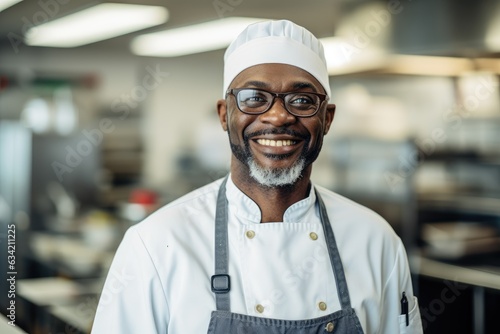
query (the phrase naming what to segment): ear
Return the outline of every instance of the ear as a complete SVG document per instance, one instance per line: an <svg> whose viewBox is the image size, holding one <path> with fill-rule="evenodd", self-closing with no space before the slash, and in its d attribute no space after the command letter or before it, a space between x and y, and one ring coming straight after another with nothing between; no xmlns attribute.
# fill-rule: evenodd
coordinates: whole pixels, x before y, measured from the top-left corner
<svg viewBox="0 0 500 334"><path fill-rule="evenodd" d="M325 135L327 134L333 121L336 109L336 105L334 104L327 104L325 114L324 134Z"/></svg>
<svg viewBox="0 0 500 334"><path fill-rule="evenodd" d="M217 101L217 110L220 122L224 131L227 131L227 105L226 100L222 99L221 99Z"/></svg>

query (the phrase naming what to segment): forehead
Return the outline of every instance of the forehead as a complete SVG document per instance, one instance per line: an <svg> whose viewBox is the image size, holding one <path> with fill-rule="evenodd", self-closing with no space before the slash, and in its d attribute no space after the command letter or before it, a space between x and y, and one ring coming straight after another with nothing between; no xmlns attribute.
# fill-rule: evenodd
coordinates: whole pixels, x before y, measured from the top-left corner
<svg viewBox="0 0 500 334"><path fill-rule="evenodd" d="M310 87L312 91L316 92L325 93L324 89L316 78L306 71L295 66L284 64L273 64L263 64L255 65L244 70L237 75L230 85L231 88L254 87L258 84L260 88L266 88L275 91L282 91L293 90L302 87Z"/></svg>

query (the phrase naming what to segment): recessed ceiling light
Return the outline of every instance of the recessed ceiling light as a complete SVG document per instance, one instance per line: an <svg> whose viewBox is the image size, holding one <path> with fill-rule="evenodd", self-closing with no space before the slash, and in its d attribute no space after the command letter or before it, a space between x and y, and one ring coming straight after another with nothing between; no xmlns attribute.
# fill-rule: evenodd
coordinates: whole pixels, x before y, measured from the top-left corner
<svg viewBox="0 0 500 334"><path fill-rule="evenodd" d="M329 37L320 39L323 46L327 63L328 68L340 67L346 64L350 61L348 55L343 51L345 47L345 42L342 38L338 37Z"/></svg>
<svg viewBox="0 0 500 334"><path fill-rule="evenodd" d="M23 0L0 0L0 12L8 8L21 1Z"/></svg>
<svg viewBox="0 0 500 334"><path fill-rule="evenodd" d="M232 17L208 22L144 35L138 36L132 41L131 48L135 54L143 56L172 57L203 52L226 48L238 34L250 24L264 20L262 19L254 18Z"/></svg>
<svg viewBox="0 0 500 334"><path fill-rule="evenodd" d="M89 8L43 24L30 29L27 33L26 38L26 44L34 46L65 47L75 47L107 39L161 24L167 21L168 17L168 11L165 7L110 3L104 3Z"/></svg>

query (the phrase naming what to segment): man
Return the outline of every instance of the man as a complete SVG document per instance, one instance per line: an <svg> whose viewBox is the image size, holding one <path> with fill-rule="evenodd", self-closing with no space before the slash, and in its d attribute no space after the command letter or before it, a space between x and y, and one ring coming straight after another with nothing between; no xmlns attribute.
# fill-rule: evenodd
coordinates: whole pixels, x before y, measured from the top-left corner
<svg viewBox="0 0 500 334"><path fill-rule="evenodd" d="M127 232L117 252L104 287L94 324L93 333L329 333L422 333L417 301L413 296L410 275L404 247L387 222L373 212L310 182L311 169L334 118L335 105L329 103L330 87L321 43L308 31L288 21L268 21L249 26L226 50L224 69L224 99L216 102L222 128L227 131L232 152L230 173L228 177L194 191L167 205Z"/></svg>

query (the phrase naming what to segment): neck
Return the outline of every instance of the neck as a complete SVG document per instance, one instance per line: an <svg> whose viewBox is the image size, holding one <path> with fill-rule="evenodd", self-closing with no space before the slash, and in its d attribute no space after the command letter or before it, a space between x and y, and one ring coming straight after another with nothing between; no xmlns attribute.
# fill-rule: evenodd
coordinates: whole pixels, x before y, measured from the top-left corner
<svg viewBox="0 0 500 334"><path fill-rule="evenodd" d="M261 211L261 223L272 222L282 222L285 211L293 204L307 197L310 189L310 177L312 166L310 165L306 167L301 178L294 184L288 186L278 187L270 187L264 186L256 182L250 175L248 167L233 157L231 167L231 177L234 184L258 205Z"/></svg>

